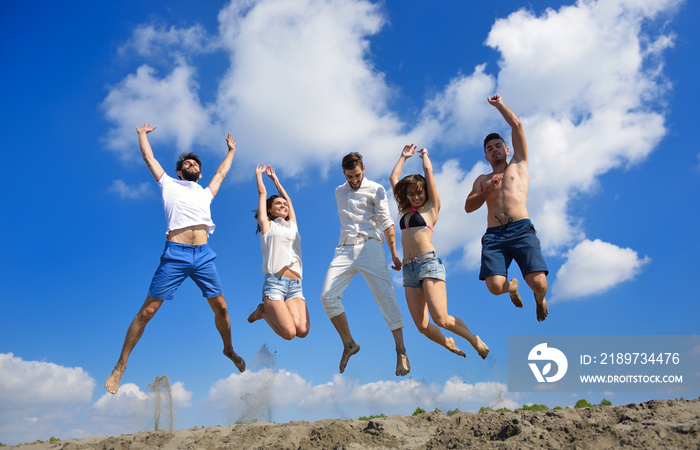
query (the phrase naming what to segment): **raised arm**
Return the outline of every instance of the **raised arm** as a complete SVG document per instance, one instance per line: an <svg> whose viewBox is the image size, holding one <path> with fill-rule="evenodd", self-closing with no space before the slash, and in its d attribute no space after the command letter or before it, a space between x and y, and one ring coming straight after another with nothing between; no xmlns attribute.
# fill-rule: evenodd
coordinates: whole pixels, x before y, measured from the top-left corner
<svg viewBox="0 0 700 450"><path fill-rule="evenodd" d="M488 99L488 101L492 106L496 107L510 126L511 126L512 134L513 156L511 161L516 163L523 162L527 162L527 145L522 124L520 120L510 108L503 103L500 95L496 95Z"/></svg>
<svg viewBox="0 0 700 450"><path fill-rule="evenodd" d="M266 200L267 194L262 175L266 172L267 166L263 164L258 164L255 171L256 175L257 188L259 197L257 220L262 234L265 234L269 230L270 222L267 213L267 207Z"/></svg>
<svg viewBox="0 0 700 450"><path fill-rule="evenodd" d="M217 170L209 185L209 187L213 195L216 196L220 187L230 168L236 151L235 145L235 141L230 132L226 139L228 150L227 154L223 161L217 169Z"/></svg>
<svg viewBox="0 0 700 450"><path fill-rule="evenodd" d="M413 143L405 146L398 161L393 169L389 181L393 191L395 185L399 182L401 175L402 170L406 160L412 156L416 152L416 147Z"/></svg>
<svg viewBox="0 0 700 450"><path fill-rule="evenodd" d="M288 204L288 208L289 220L296 223L296 218L293 206L291 199L285 190L282 186L278 178L275 173L275 169L271 166L267 166L266 172L268 176L272 179L279 194L281 196L286 199Z"/></svg>
<svg viewBox="0 0 700 450"><path fill-rule="evenodd" d="M426 179L427 189L430 196L430 200L434 207L436 212L439 212L441 206L440 197L438 192L433 174L433 168L429 156L428 149L425 148L418 150L418 152L422 160L425 179ZM437 216L433 219L437 220Z"/></svg>
<svg viewBox="0 0 700 450"><path fill-rule="evenodd" d="M157 128L148 123L144 123L144 125L140 128L136 126L141 154L146 164L156 181L158 181L164 172L163 168L155 158L151 146L146 135Z"/></svg>

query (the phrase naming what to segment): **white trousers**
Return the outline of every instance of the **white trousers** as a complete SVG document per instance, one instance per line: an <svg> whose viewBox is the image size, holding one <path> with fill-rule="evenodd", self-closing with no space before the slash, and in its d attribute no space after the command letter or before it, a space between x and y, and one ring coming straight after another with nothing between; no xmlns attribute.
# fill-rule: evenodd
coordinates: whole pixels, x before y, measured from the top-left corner
<svg viewBox="0 0 700 450"><path fill-rule="evenodd" d="M381 243L374 239L370 239L363 243L352 246L345 246L337 247L333 258L328 269L323 286L321 298L327 314L331 319L345 312L341 301L344 291L349 285L355 274L359 273L367 283L381 312L384 319L392 331L404 327L400 309L390 279L384 251Z"/></svg>

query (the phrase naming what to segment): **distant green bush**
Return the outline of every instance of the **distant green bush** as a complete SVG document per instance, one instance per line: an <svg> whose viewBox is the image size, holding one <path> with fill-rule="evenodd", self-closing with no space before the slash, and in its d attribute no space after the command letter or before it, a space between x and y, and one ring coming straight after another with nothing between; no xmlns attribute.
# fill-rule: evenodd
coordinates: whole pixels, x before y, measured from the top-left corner
<svg viewBox="0 0 700 450"><path fill-rule="evenodd" d="M534 404L529 406L524 404L522 408L519 408L515 410L517 411L523 410L534 411L548 411L549 409L546 405L542 404Z"/></svg>
<svg viewBox="0 0 700 450"><path fill-rule="evenodd" d="M453 410L448 410L447 415L450 416L457 414L459 414L463 412L458 409L460 408L457 408Z"/></svg>
<svg viewBox="0 0 700 450"><path fill-rule="evenodd" d="M49 442L57 442L61 440L57 438L56 438L52 436L52 437L49 438Z"/></svg>
<svg viewBox="0 0 700 450"><path fill-rule="evenodd" d="M382 413L380 415L376 415L364 416L359 417L358 420L364 420L368 421L375 418L383 418L388 417Z"/></svg>
<svg viewBox="0 0 700 450"><path fill-rule="evenodd" d="M491 412L496 412L490 407L481 407L478 412L478 413Z"/></svg>
<svg viewBox="0 0 700 450"><path fill-rule="evenodd" d="M611 401L604 398L603 398L600 404L602 406L612 406L612 402Z"/></svg>
<svg viewBox="0 0 700 450"><path fill-rule="evenodd" d="M513 412L510 409L503 407L498 409L497 408L496 412Z"/></svg>
<svg viewBox="0 0 700 450"><path fill-rule="evenodd" d="M425 410L419 407L418 406L414 412L413 412L412 416L416 416L422 414L426 412Z"/></svg>
<svg viewBox="0 0 700 450"><path fill-rule="evenodd" d="M575 408L585 408L592 407L595 405L590 404L587 400L583 399L581 399L577 401L574 407Z"/></svg>
<svg viewBox="0 0 700 450"><path fill-rule="evenodd" d="M563 408L559 406L556 406L552 409L555 410L562 410Z"/></svg>

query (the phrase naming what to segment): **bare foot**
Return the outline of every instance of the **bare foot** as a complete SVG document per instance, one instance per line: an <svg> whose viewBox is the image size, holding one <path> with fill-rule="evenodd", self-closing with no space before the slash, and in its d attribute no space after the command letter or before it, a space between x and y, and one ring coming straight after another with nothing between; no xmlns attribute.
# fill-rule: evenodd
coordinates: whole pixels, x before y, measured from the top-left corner
<svg viewBox="0 0 700 450"><path fill-rule="evenodd" d="M254 312L249 315L248 319L247 319L249 323L252 323L263 318L264 312L264 304L260 303L254 311Z"/></svg>
<svg viewBox="0 0 700 450"><path fill-rule="evenodd" d="M522 308L523 307L523 303L518 291L519 284L518 279L514 278L509 281L512 288L514 285L514 290L509 292L512 303L518 308Z"/></svg>
<svg viewBox="0 0 700 450"><path fill-rule="evenodd" d="M340 363L339 368L340 373L343 373L345 369L350 357L355 354L359 352L360 346L353 341L352 341L346 345L345 345L341 359Z"/></svg>
<svg viewBox="0 0 700 450"><path fill-rule="evenodd" d="M548 305L546 299L542 298L541 302L536 299L537 303L537 320L540 322L544 321L548 315Z"/></svg>
<svg viewBox="0 0 700 450"><path fill-rule="evenodd" d="M480 336L475 336L477 343L474 347L477 351L480 356L484 359L486 358L490 350L488 346L478 337Z"/></svg>
<svg viewBox="0 0 700 450"><path fill-rule="evenodd" d="M395 374L398 376L403 376L407 375L410 371L410 364L406 354L404 353L397 353L397 366Z"/></svg>
<svg viewBox="0 0 700 450"><path fill-rule="evenodd" d="M246 368L246 364L244 360L231 348L228 352L225 348L223 352L225 356L232 360L234 364L240 372L244 372Z"/></svg>
<svg viewBox="0 0 700 450"><path fill-rule="evenodd" d="M455 341L453 338L446 338L446 342L445 347L450 351L460 356L465 357L466 357L466 354L456 346Z"/></svg>
<svg viewBox="0 0 700 450"><path fill-rule="evenodd" d="M118 390L120 384L120 380L125 370L125 366L121 367L117 365L112 372L106 381L104 385L108 392L112 394L116 394Z"/></svg>

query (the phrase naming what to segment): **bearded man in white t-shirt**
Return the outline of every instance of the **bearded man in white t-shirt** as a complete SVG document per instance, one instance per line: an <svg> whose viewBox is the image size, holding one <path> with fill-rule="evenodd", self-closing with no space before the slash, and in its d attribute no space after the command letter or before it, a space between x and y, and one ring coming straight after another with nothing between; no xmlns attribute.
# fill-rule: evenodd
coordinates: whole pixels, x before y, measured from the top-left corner
<svg viewBox="0 0 700 450"><path fill-rule="evenodd" d="M402 262L397 253L394 223L390 213L386 191L382 185L364 178L365 168L361 154L354 152L343 157L342 166L346 182L335 190L337 204L341 226L339 243L327 272L322 290L321 298L326 312L343 342L343 351L338 371L343 373L350 357L360 351L360 347L353 339L341 299L345 290L356 273L360 274L367 283L382 314L394 337L397 357L396 376L404 376L410 372L410 366L404 345L402 330L404 326L400 309L390 280L382 244L385 238L390 250L394 270L401 270Z"/></svg>
<svg viewBox="0 0 700 450"><path fill-rule="evenodd" d="M166 300L172 300L177 289L186 277L192 278L201 290L215 315L215 324L224 344L223 352L242 373L245 369L245 361L233 350L230 322L222 287L214 262L216 255L207 244L209 234L214 231L215 225L211 219L210 204L220 187L231 166L235 151L235 142L230 132L227 137L228 152L207 188L203 188L197 183L201 177L201 162L194 153L182 154L175 167L179 180L169 177L155 158L147 137L156 127L148 123L137 129L140 149L145 162L151 173L160 186L167 224L165 247L145 301L129 327L118 362L103 386L113 395L117 392L129 355L140 338L147 324Z"/></svg>

